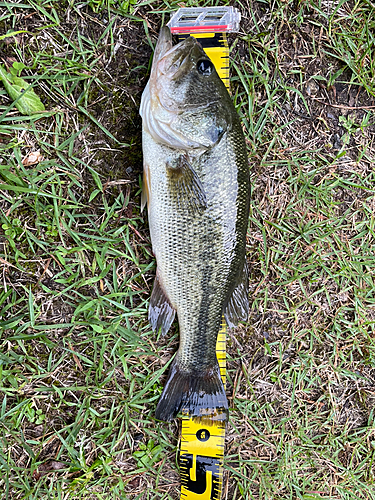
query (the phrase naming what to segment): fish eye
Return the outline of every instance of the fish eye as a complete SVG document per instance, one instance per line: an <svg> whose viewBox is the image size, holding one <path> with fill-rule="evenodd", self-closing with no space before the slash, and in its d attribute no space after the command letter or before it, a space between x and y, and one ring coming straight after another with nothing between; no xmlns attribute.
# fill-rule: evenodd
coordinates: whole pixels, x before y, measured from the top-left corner
<svg viewBox="0 0 375 500"><path fill-rule="evenodd" d="M213 64L210 60L204 59L202 59L197 62L197 70L200 74L204 76L208 76L212 73L214 68Z"/></svg>

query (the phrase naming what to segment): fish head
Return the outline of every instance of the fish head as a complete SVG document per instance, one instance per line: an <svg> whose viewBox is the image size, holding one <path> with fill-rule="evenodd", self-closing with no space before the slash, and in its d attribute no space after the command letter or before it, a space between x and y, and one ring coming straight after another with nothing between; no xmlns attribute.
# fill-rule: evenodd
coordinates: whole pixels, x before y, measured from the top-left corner
<svg viewBox="0 0 375 500"><path fill-rule="evenodd" d="M206 150L213 147L221 138L231 125L231 117L227 103L230 97L213 64L197 40L192 36L173 46L171 31L163 26L155 50L150 79L142 97L141 112L145 129L151 134L156 142L164 144L170 147L187 150L194 149Z"/></svg>

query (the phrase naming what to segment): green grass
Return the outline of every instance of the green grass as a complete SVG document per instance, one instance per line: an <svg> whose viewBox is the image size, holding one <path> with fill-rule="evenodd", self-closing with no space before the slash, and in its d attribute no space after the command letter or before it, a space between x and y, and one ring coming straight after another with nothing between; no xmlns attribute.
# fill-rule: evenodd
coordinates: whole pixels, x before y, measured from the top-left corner
<svg viewBox="0 0 375 500"><path fill-rule="evenodd" d="M155 337L147 322L147 308L155 270L145 213L140 213L140 176L142 166L138 107L159 25L177 5L176 1L114 2L49 2L0 2L0 35L25 31L0 40L0 56L9 67L14 61L25 64L21 75L42 99L47 111L37 115L21 116L0 84L0 490L6 499L177 499L180 488L178 469L178 423L156 423L154 412L178 337L176 328L165 338ZM270 500L374 499L375 324L374 109L373 5L369 2L238 2L243 14L242 33L230 36L232 92L247 138L252 184L252 196L248 236L251 312L249 321L228 335L228 394L231 407L227 436L223 499ZM28 166L25 159L38 150L43 160ZM187 5L214 5L210 0Z"/></svg>

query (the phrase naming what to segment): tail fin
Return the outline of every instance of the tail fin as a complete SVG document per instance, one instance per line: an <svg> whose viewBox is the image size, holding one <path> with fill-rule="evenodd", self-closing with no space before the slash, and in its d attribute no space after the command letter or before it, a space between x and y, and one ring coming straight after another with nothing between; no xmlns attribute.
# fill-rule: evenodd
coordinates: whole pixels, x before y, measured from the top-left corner
<svg viewBox="0 0 375 500"><path fill-rule="evenodd" d="M172 366L165 386L156 410L156 418L160 420L170 421L175 417L180 410L188 410L189 416L200 417L209 420L227 420L228 408L228 404L223 384L220 375L219 365L212 367L202 372L183 371L175 361Z"/></svg>

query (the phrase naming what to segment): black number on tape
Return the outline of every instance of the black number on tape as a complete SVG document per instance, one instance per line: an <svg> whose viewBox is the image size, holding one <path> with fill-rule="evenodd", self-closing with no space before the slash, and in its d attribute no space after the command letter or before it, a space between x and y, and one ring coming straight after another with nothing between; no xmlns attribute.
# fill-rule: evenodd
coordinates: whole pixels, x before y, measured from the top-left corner
<svg viewBox="0 0 375 500"><path fill-rule="evenodd" d="M210 437L210 432L206 429L201 429L197 431L196 436L198 440L202 442L206 442Z"/></svg>
<svg viewBox="0 0 375 500"><path fill-rule="evenodd" d="M193 466L193 454L182 454L180 458L181 472L181 481L183 486L190 492L201 495L205 493L209 485L208 480L212 481L210 500L216 500L219 498L220 490L220 462L218 458L197 455L196 458L196 475L195 473L196 480L192 481L190 478L190 470ZM209 470L212 474L211 479L208 474Z"/></svg>

